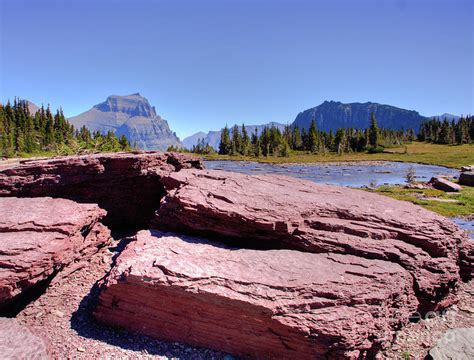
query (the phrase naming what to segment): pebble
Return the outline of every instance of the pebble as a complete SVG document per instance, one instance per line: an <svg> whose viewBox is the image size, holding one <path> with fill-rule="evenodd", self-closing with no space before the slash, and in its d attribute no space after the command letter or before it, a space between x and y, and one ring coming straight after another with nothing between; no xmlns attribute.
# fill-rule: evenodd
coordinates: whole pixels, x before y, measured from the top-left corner
<svg viewBox="0 0 474 360"><path fill-rule="evenodd" d="M64 317L64 313L62 311L54 309L53 309L49 311L51 312L50 313L57 316L61 318Z"/></svg>
<svg viewBox="0 0 474 360"><path fill-rule="evenodd" d="M77 350L79 352L86 352L86 349L82 348L83 347L78 347Z"/></svg>
<svg viewBox="0 0 474 360"><path fill-rule="evenodd" d="M474 308L467 306L462 306L464 307L459 307L460 310L471 313L472 314L474 314Z"/></svg>
<svg viewBox="0 0 474 360"><path fill-rule="evenodd" d="M35 316L36 320L37 319L44 315L44 313L42 312L38 312Z"/></svg>

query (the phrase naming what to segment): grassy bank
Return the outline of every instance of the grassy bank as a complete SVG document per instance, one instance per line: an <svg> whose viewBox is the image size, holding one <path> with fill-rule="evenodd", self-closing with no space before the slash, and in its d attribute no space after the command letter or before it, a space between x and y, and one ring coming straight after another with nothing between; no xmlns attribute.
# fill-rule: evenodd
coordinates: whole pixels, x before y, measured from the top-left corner
<svg viewBox="0 0 474 360"><path fill-rule="evenodd" d="M419 163L437 165L454 168L460 168L461 166L474 164L474 145L442 145L417 142L414 142L398 148L392 148L383 153L370 154L368 153L356 153L339 155L335 153L321 154L310 154L302 152L293 152L287 157L262 157L234 156L213 154L204 156L206 160L232 160L239 161L241 160L254 161L265 163L306 163L329 162L371 161L394 161Z"/></svg>
<svg viewBox="0 0 474 360"><path fill-rule="evenodd" d="M400 200L408 201L421 206L432 211L448 217L468 216L474 214L474 187L464 186L462 190L458 193L445 193L445 192L433 189L406 189L401 186L383 186L373 190L368 190Z"/></svg>

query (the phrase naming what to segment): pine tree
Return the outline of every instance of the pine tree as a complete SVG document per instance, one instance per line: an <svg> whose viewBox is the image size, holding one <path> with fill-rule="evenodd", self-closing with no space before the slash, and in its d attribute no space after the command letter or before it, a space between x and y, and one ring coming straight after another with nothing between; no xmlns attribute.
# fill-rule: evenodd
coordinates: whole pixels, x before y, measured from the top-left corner
<svg viewBox="0 0 474 360"><path fill-rule="evenodd" d="M226 155L230 153L231 149L231 144L229 130L227 126L227 124L223 130L222 129L221 135L221 139L219 147L219 154L224 155Z"/></svg>
<svg viewBox="0 0 474 360"><path fill-rule="evenodd" d="M242 124L242 141L240 153L243 155L248 155L248 154L250 150L250 139L248 135L247 131L244 124Z"/></svg>
<svg viewBox="0 0 474 360"><path fill-rule="evenodd" d="M237 153L241 153L242 143L242 138L237 125L234 125L232 129L232 133L231 150L231 155L236 155Z"/></svg>
<svg viewBox="0 0 474 360"><path fill-rule="evenodd" d="M294 150L302 150L303 144L301 132L297 125L293 128L292 141L292 146Z"/></svg>
<svg viewBox="0 0 474 360"><path fill-rule="evenodd" d="M317 153L319 149L319 138L318 133L316 127L316 123L314 119L311 122L308 134L306 150L310 151L312 153Z"/></svg>
<svg viewBox="0 0 474 360"><path fill-rule="evenodd" d="M258 135L258 131L256 127L254 134L253 132L251 140L252 149L254 156L258 158L259 157L261 156L261 150L260 139Z"/></svg>
<svg viewBox="0 0 474 360"><path fill-rule="evenodd" d="M438 138L438 142L442 144L449 144L450 142L450 133L451 133L450 129L450 125L446 118L445 118L441 126L441 129Z"/></svg>
<svg viewBox="0 0 474 360"><path fill-rule="evenodd" d="M130 150L129 142L124 134L123 133L119 139L120 149L120 150L125 151Z"/></svg>
<svg viewBox="0 0 474 360"><path fill-rule="evenodd" d="M368 132L368 143L370 147L374 149L377 148L379 141L379 131L380 131L378 127L374 111L371 115L370 126Z"/></svg>

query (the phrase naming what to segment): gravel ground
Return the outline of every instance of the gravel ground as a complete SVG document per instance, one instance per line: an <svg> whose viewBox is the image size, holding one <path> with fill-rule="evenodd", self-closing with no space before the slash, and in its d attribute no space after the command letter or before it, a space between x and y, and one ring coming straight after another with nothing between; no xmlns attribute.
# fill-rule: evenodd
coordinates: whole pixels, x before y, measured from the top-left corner
<svg viewBox="0 0 474 360"><path fill-rule="evenodd" d="M233 359L229 355L211 350L191 347L183 344L158 341L142 335L100 325L94 320L92 313L98 298L98 289L95 283L102 278L111 267L114 258L127 241L122 239L114 248L105 249L93 256L87 266L75 271L63 279L56 279L51 283L46 292L20 312L17 316L19 322L33 327L49 339L53 357L57 359L73 358L78 359L158 359Z"/></svg>
<svg viewBox="0 0 474 360"><path fill-rule="evenodd" d="M421 320L415 323L410 323L397 333L396 340L390 349L382 354L385 359L405 359L409 357L411 359L425 359L430 349L434 347L445 331L452 328L470 328L474 327L474 279L468 283L461 283L458 292L459 303L440 313L435 312L426 314Z"/></svg>
<svg viewBox="0 0 474 360"><path fill-rule="evenodd" d="M98 298L98 288L96 284L107 272L111 267L115 257L128 241L124 239L116 242L114 247L105 249L93 256L87 266L74 270L74 265L61 273L73 272L65 278L57 278L51 283L46 292L20 312L17 316L19 322L30 325L49 338L54 358L95 359L157 359L233 359L230 355L206 349L191 347L183 344L158 341L142 335L101 325L94 320L92 313ZM474 281L460 285L458 293L459 303L442 314L430 314L434 317L409 324L399 332L392 348L381 354L383 359L403 359L409 354L411 359L424 359L428 352L436 343L444 331L450 328L474 327Z"/></svg>

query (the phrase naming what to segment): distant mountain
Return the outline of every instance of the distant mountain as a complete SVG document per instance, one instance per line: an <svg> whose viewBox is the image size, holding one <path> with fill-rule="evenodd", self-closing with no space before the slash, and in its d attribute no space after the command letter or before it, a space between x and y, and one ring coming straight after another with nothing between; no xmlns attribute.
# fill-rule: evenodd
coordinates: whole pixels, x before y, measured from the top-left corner
<svg viewBox="0 0 474 360"><path fill-rule="evenodd" d="M96 105L91 109L77 116L67 119L77 128L85 126L94 132L98 131L104 134L109 131L113 131L118 136L125 135L129 141L131 145L144 150L166 150L170 145L181 146L181 142L174 132L171 131L167 121L161 118L156 112L155 107L151 106L146 98L142 96L138 93L126 96L121 96L113 95L108 97L105 102Z"/></svg>
<svg viewBox="0 0 474 360"><path fill-rule="evenodd" d="M219 147L222 129L217 131L210 131L207 133L199 132L195 134L185 138L182 142L187 149L191 149L195 145L197 145L198 141L204 138L204 141L217 150ZM249 135L249 136L254 133L256 128L259 136L265 127L276 127L282 131L286 125L274 122L271 122L266 124L260 125L244 125ZM241 124L237 126L239 126L239 131L241 128ZM231 130L233 126L228 128Z"/></svg>
<svg viewBox="0 0 474 360"><path fill-rule="evenodd" d="M26 100L30 114L33 115L38 111L40 110L40 108L32 102L28 100Z"/></svg>
<svg viewBox="0 0 474 360"><path fill-rule="evenodd" d="M325 101L320 105L299 113L293 123L300 128L308 129L312 120L315 119L318 129L326 131L332 130L334 131L340 128L347 128L364 129L368 127L370 123L371 113L374 112L379 126L392 129L408 129L412 128L418 132L421 122L427 118L415 111L403 109L392 106L369 102L365 103L344 103L332 101Z"/></svg>
<svg viewBox="0 0 474 360"><path fill-rule="evenodd" d="M207 137L207 133L201 132L199 132L187 137L182 140L182 143L185 148L190 149L195 145L197 144L199 140Z"/></svg>
<svg viewBox="0 0 474 360"><path fill-rule="evenodd" d="M450 121L453 120L456 122L460 119L460 116L455 115L447 113L445 113L441 115L436 115L428 117L431 119L435 117L435 118L439 118L440 120L444 120L445 118Z"/></svg>

